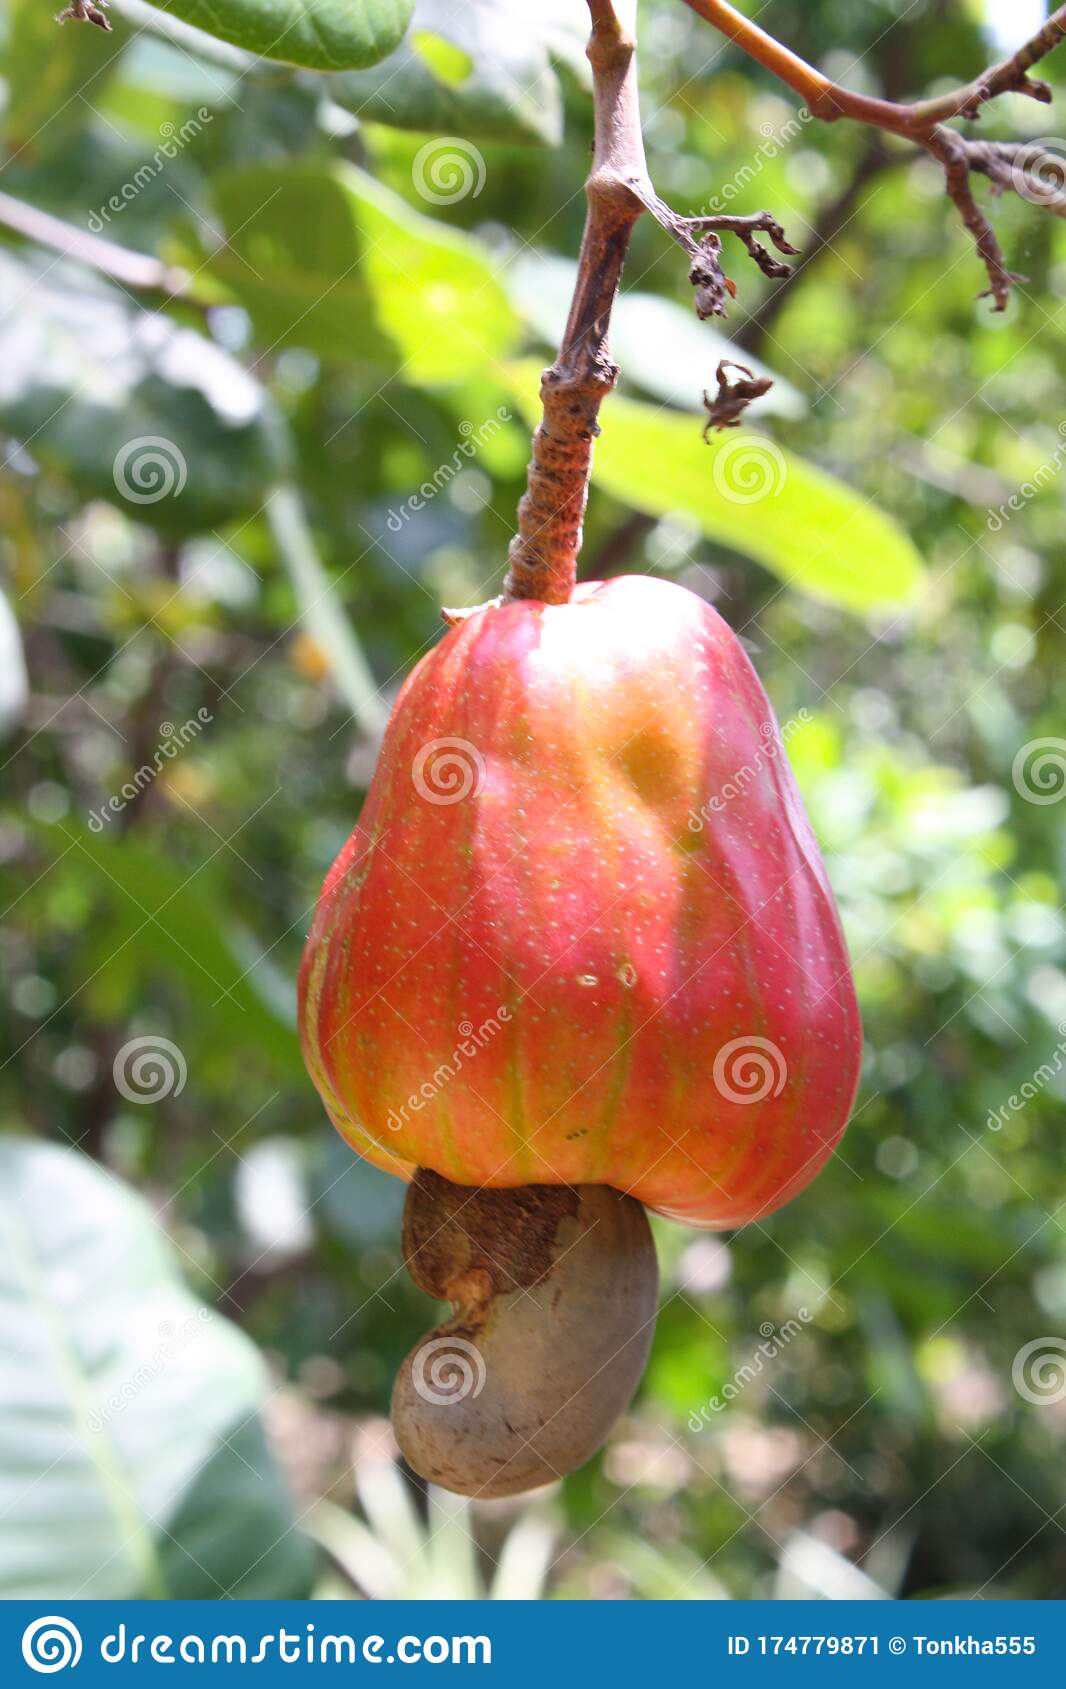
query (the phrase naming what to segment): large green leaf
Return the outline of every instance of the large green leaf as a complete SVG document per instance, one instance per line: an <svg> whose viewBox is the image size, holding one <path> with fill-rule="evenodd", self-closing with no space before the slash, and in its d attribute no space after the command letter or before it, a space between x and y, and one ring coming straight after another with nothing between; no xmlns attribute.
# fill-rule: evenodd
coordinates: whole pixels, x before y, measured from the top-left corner
<svg viewBox="0 0 1066 1689"><path fill-rule="evenodd" d="M693 417L613 394L604 407L593 459L593 481L623 503L656 516L684 513L710 538L760 562L787 583L817 598L858 611L907 603L922 589L923 565L913 542L892 518L840 481L749 427L715 433L704 443L698 422ZM516 377L515 394L531 422L539 416L535 374L526 367Z"/></svg>
<svg viewBox="0 0 1066 1689"><path fill-rule="evenodd" d="M401 40L411 16L413 0L220 0L159 0L161 9L227 42L267 58L318 70L337 71L373 65L390 54Z"/></svg>
<svg viewBox="0 0 1066 1689"><path fill-rule="evenodd" d="M137 519L170 533L183 534L210 528L255 509L287 460L285 428L263 388L231 357L207 339L157 313L137 310L123 296L75 266L0 255L0 423L42 464L64 476L82 496L110 498Z"/></svg>
<svg viewBox="0 0 1066 1689"><path fill-rule="evenodd" d="M429 384L463 379L511 344L519 326L503 287L486 253L474 239L439 225L351 165L258 166L226 173L216 184L216 200L228 238L210 259L211 270L251 312L260 338L270 345L301 345L332 359L357 358L400 370L408 382Z"/></svg>
<svg viewBox="0 0 1066 1689"><path fill-rule="evenodd" d="M553 64L558 60L584 73L587 14L570 0L483 0L417 0L412 28L400 48L376 71L343 74L331 80L330 97L364 119L447 137L453 148L468 136L558 143L562 137L562 96Z"/></svg>
<svg viewBox="0 0 1066 1689"><path fill-rule="evenodd" d="M5 1410L0 1426L0 1595L7 1599L297 1597L307 1594L308 1552L265 1444L257 1412L268 1390L266 1371L254 1347L236 1328L195 1299L180 1279L173 1254L142 1200L85 1156L63 1148L8 1136L0 1140L0 1359L5 1379Z"/></svg>
<svg viewBox="0 0 1066 1689"><path fill-rule="evenodd" d="M279 74L272 65L219 39L217 35L196 28L145 0L116 0L134 32L130 55L123 65L123 81L133 85L146 64L151 72L152 59L142 57L138 50L144 43L155 44L162 42L172 45L185 61L187 77L193 82L202 81L209 67L216 66L234 70L242 80L260 78L276 82ZM212 78L216 98L229 92L227 86ZM200 96L195 89L186 87L185 94L189 101Z"/></svg>

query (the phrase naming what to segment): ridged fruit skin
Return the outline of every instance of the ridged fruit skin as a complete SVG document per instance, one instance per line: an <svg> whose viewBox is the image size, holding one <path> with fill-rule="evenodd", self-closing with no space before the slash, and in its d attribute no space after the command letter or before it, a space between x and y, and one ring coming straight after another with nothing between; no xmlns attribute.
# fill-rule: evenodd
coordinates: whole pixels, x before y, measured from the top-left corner
<svg viewBox="0 0 1066 1689"><path fill-rule="evenodd" d="M735 635L712 608L682 587L642 576L580 586L565 606L526 601L486 607L455 627L410 675L397 701L360 822L326 879L301 967L301 1027L307 1065L337 1128L366 1158L406 1178L419 1165L466 1185L608 1184L694 1226L734 1227L773 1211L803 1188L824 1164L846 1125L857 1082L862 1037L847 955L821 858L791 774L767 697Z"/></svg>

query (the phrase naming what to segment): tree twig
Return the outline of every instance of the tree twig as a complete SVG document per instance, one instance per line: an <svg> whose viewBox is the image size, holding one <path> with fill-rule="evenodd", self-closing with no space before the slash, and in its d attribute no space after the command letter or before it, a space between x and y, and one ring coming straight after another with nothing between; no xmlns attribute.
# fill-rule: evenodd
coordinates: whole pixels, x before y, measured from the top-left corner
<svg viewBox="0 0 1066 1689"><path fill-rule="evenodd" d="M559 355L541 379L542 419L534 436L527 489L519 505L518 531L511 543L504 598L566 603L574 586L598 413L603 400L614 386L618 372L609 355L608 334L611 312L633 225L654 193L647 175L638 107L636 77L635 0L588 0L593 28L587 51L593 74L595 137L592 167L586 183L587 215L573 297Z"/></svg>
<svg viewBox="0 0 1066 1689"><path fill-rule="evenodd" d="M1066 5L1059 6L1038 32L1016 52L961 88L928 101L909 104L883 100L852 92L837 85L734 8L727 0L684 0L687 5L804 98L811 115L828 122L847 117L920 141L936 125L956 117L976 118L985 103L1006 92L1020 92L1042 103L1051 103L1053 93L1047 83L1029 78L1028 72L1066 36Z"/></svg>
<svg viewBox="0 0 1066 1689"><path fill-rule="evenodd" d="M188 272L76 228L49 213L0 191L0 224L27 239L80 262L115 281L136 291L151 293L203 307L207 302L195 295Z"/></svg>
<svg viewBox="0 0 1066 1689"><path fill-rule="evenodd" d="M635 0L588 0L593 29L587 52L593 71L595 134L592 168L586 184L587 214L572 304L558 357L541 379L541 411L502 598L566 603L574 586L599 408L618 378L607 347L611 312L633 225L646 210L688 254L699 316L721 315L735 288L720 266L723 233L736 236L765 275L783 280L793 274L757 236L764 233L778 253L797 255L772 213L686 217L678 215L657 195L646 170L636 88ZM1011 285L1022 279L1007 269L992 226L972 195L971 173L984 173L998 192L1009 188L1066 216L1066 185L1047 181L1056 156L1038 145L1026 161L1013 146L972 141L943 126L952 117L976 118L987 101L1011 90L1048 103L1051 89L1028 73L1066 34L1066 5L1060 6L1039 32L1016 53L955 92L911 105L845 91L723 0L686 0L687 5L803 97L812 116L828 121L848 118L916 142L940 161L948 189L985 265L996 310L1005 309ZM753 395L719 371L719 394L706 401L711 425L730 425ZM856 184L886 162L872 147Z"/></svg>
<svg viewBox="0 0 1066 1689"><path fill-rule="evenodd" d="M1042 141L997 142L959 137L967 153L969 169L986 175L997 191L1011 191L1059 217L1066 217L1066 157L1051 151Z"/></svg>
<svg viewBox="0 0 1066 1689"><path fill-rule="evenodd" d="M969 177L974 170L989 176L998 190L1010 189L1062 215L1066 213L1066 193L1042 193L1025 191L1041 173L1039 164L1027 170L1013 167L987 143L970 141L943 126L954 118L978 119L984 105L1003 93L1016 92L1046 104L1053 98L1050 85L1029 75L1031 68L1066 37L1066 5L1059 6L1039 31L1016 52L964 86L934 99L907 104L859 94L840 87L723 0L685 0L689 7L803 98L811 115L829 123L845 117L913 141L937 159L944 171L946 188L974 242L987 271L995 310L1006 308L1011 285L1022 279L1007 269L995 232L974 198Z"/></svg>
<svg viewBox="0 0 1066 1689"><path fill-rule="evenodd" d="M689 255L691 262L689 278L696 290L696 310L701 319L726 314L725 299L735 294L735 286L723 273L720 262L722 245L719 233L728 232L736 236L765 275L775 279L789 277L792 268L774 258L768 248L756 239L757 232L765 233L779 252L798 257L798 250L789 243L781 226L768 211L744 215L728 214L687 217L676 214L655 192L640 195L645 208Z"/></svg>

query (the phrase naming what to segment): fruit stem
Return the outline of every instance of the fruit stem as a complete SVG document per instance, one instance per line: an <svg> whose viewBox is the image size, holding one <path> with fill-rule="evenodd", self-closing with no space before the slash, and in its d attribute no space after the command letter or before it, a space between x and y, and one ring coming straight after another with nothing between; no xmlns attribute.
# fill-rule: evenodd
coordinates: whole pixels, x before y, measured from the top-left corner
<svg viewBox="0 0 1066 1689"><path fill-rule="evenodd" d="M645 163L637 93L635 21L636 0L589 0L593 28L586 52L592 68L595 123L593 162L586 186L587 214L570 313L557 359L542 375L542 418L534 435L527 487L518 507L518 531L511 543L504 598L566 603L574 587L599 408L614 386L619 371L609 358L608 333L612 309L633 226L653 192Z"/></svg>

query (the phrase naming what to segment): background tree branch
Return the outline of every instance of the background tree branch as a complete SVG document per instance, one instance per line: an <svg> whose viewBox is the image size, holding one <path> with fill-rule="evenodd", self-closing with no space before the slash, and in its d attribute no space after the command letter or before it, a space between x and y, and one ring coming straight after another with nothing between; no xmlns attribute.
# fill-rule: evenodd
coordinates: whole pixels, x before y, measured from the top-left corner
<svg viewBox="0 0 1066 1689"><path fill-rule="evenodd" d="M1006 92L1020 93L1047 105L1053 99L1050 85L1029 75L1032 68L1066 36L1066 5L1058 7L1041 29L1014 53L959 89L934 99L909 104L866 96L840 87L723 0L685 0L689 7L803 98L812 116L828 122L846 118L916 142L938 160L944 170L946 190L971 235L987 273L995 311L1005 310L1012 284L1024 279L1008 270L992 224L973 196L970 177L974 170L988 176L999 191L1010 190L1061 215L1066 211L1061 179L1057 191L1034 192L1034 179L1046 184L1047 155L1038 149L1027 165L1021 161L1025 143L1018 143L1018 153L994 151L989 144L964 138L943 125L955 118L978 119L984 104Z"/></svg>

